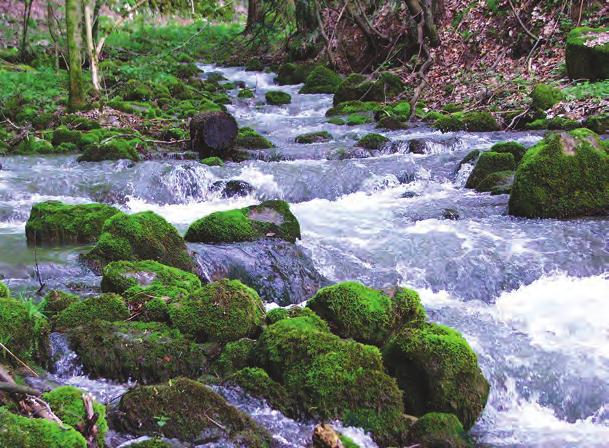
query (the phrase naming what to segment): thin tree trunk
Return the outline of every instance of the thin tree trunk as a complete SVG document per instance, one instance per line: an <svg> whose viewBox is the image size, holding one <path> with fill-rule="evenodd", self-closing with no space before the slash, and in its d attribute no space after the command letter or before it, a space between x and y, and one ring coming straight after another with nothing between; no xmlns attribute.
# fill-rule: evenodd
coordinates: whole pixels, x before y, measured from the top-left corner
<svg viewBox="0 0 609 448"><path fill-rule="evenodd" d="M94 5L92 4L92 0L83 0L83 4L85 28L86 43L93 86L96 95L99 95L101 88L99 76L98 61L98 56L93 39L93 27Z"/></svg>
<svg viewBox="0 0 609 448"><path fill-rule="evenodd" d="M262 0L248 0L248 12L246 26L244 32L248 33L252 31L256 25L260 23L262 18Z"/></svg>
<svg viewBox="0 0 609 448"><path fill-rule="evenodd" d="M82 63L81 56L81 36L80 29L81 13L79 0L66 0L65 4L66 10L66 27L68 55L69 69L69 96L68 109L72 111L78 110L83 108L85 104L83 85Z"/></svg>
<svg viewBox="0 0 609 448"><path fill-rule="evenodd" d="M32 8L33 0L24 0L24 7L22 27L22 37L20 49L20 58L23 62L27 60L27 36L29 28L29 20L31 16L31 12Z"/></svg>

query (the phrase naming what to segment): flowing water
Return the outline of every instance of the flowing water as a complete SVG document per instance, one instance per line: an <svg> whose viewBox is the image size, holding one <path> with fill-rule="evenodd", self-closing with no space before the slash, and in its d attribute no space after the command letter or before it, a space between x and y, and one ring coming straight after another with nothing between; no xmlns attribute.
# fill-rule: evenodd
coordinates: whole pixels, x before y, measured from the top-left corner
<svg viewBox="0 0 609 448"><path fill-rule="evenodd" d="M257 90L255 100L235 100L229 108L242 126L251 126L269 138L277 148L253 154L259 160L210 168L191 161L169 161L77 163L74 156L42 157L6 157L0 160L0 272L12 289L37 290L33 253L25 245L24 226L33 203L54 198L71 203L98 201L109 202L128 212L154 210L183 232L192 221L211 212L250 205L265 199L280 198L289 201L304 233L296 251L312 258L299 264L289 260L289 251L276 247L222 247L212 269L227 270L237 251L240 265L257 270L256 258L265 253L257 280L274 269L285 270L286 285L274 282L262 285L268 301L276 294L306 296L312 285L355 278L373 287L407 286L417 289L432 320L460 329L477 353L483 370L492 385L487 409L471 432L480 446L505 447L603 447L609 443L609 219L547 220L518 219L506 215L507 196L481 194L462 188L472 166L458 164L471 149L487 149L496 141L515 139L530 147L542 137L534 133L460 133L443 135L424 127L382 133L394 142L372 157L349 151L358 137L373 131L372 125L352 127L327 124L324 114L333 101L330 95L298 95L298 86L280 87L294 96L291 106L264 106L264 92L274 88L271 74L202 65L204 72L222 71L229 80L242 80ZM100 278L78 264L78 254L88 248L71 247L58 249L39 249L36 255L42 277L48 287L67 287L85 293L94 292ZM221 394L256 418L289 446L302 446L312 426L288 420L261 402L223 388ZM49 381L77 384L94 392L108 402L126 386L88 380L65 346L60 359L72 367L51 374ZM212 184L235 178L252 184L253 192L237 198L225 199ZM331 142L307 145L293 143L298 134L326 129L335 137ZM424 154L409 154L409 139L424 139ZM363 446L375 446L359 431L349 428ZM456 210L460 219L444 219L446 208ZM214 257L211 248L191 246L194 251ZM115 434L111 444L116 447L126 439ZM61 338L53 345L63 348Z"/></svg>

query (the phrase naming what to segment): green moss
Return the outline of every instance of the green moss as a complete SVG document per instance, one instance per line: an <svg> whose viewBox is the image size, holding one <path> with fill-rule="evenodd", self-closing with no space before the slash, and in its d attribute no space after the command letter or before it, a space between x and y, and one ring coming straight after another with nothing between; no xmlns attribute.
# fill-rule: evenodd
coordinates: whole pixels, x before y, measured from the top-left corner
<svg viewBox="0 0 609 448"><path fill-rule="evenodd" d="M56 152L56 150L50 142L46 140L32 136L26 136L17 147L14 152L17 154L29 155L44 154L52 154Z"/></svg>
<svg viewBox="0 0 609 448"><path fill-rule="evenodd" d="M102 294L72 304L57 314L53 323L54 328L64 330L75 327L96 319L110 321L120 321L129 318L130 313L123 298L116 294Z"/></svg>
<svg viewBox="0 0 609 448"><path fill-rule="evenodd" d="M510 192L514 177L514 171L509 170L507 171L499 171L491 173L482 179L475 188L477 192L489 192L494 195L503 194L509 194Z"/></svg>
<svg viewBox="0 0 609 448"><path fill-rule="evenodd" d="M284 201L275 200L262 202L261 204L240 209L218 212L213 213L192 223L186 232L185 239L190 242L217 243L227 242L250 241L267 238L278 238L293 242L300 238L300 227L296 218L291 212L288 204Z"/></svg>
<svg viewBox="0 0 609 448"><path fill-rule="evenodd" d="M95 242L101 233L102 228L105 221L119 212L119 210L108 205L95 203L72 205L63 203L59 201L47 201L33 205L25 229L28 245L51 245L86 244Z"/></svg>
<svg viewBox="0 0 609 448"><path fill-rule="evenodd" d="M0 298L0 341L22 360L26 362L30 361L34 361L40 364L45 364L48 356L48 344L49 326L47 320L41 315L28 308L24 302L9 298ZM14 358L7 354L4 350L0 350L0 360L11 365L16 365Z"/></svg>
<svg viewBox="0 0 609 448"><path fill-rule="evenodd" d="M139 320L168 321L167 306L168 301L182 298L201 287L201 283L197 275L150 260L136 262L120 261L110 263L103 268L103 275L101 285L102 291L120 294L126 299L131 309L137 310Z"/></svg>
<svg viewBox="0 0 609 448"><path fill-rule="evenodd" d="M7 447L33 447L56 448L86 448L87 444L83 436L74 429L67 426L64 429L57 424L48 420L39 418L27 418L11 413L6 409L0 406L0 446Z"/></svg>
<svg viewBox="0 0 609 448"><path fill-rule="evenodd" d="M361 114L359 113L354 113L356 114L350 114L347 118L345 123L349 126L363 125L372 122L372 118L368 115Z"/></svg>
<svg viewBox="0 0 609 448"><path fill-rule="evenodd" d="M299 135L295 138L295 142L300 144L304 144L321 143L329 141L333 139L333 136L329 132L325 131L316 131L318 132L313 132Z"/></svg>
<svg viewBox="0 0 609 448"><path fill-rule="evenodd" d="M500 128L497 122L493 116L488 112L481 111L479 112L471 112L459 113L464 124L466 130L470 132L483 132L498 131Z"/></svg>
<svg viewBox="0 0 609 448"><path fill-rule="evenodd" d="M227 384L233 384L239 386L250 395L259 398L265 399L271 407L287 415L293 412L293 405L287 391L282 385L270 378L268 374L263 369L255 367L247 367L238 371L225 380Z"/></svg>
<svg viewBox="0 0 609 448"><path fill-rule="evenodd" d="M304 83L306 78L314 68L314 65L308 64L284 63L279 67L275 81L280 85L291 85Z"/></svg>
<svg viewBox="0 0 609 448"><path fill-rule="evenodd" d="M268 104L273 105L281 105L290 104L292 100L291 95L285 92L281 91L269 91L265 94L265 98Z"/></svg>
<svg viewBox="0 0 609 448"><path fill-rule="evenodd" d="M245 64L246 71L260 71L264 70L264 66L261 60L257 58L252 58Z"/></svg>
<svg viewBox="0 0 609 448"><path fill-rule="evenodd" d="M52 319L60 312L66 309L71 305L80 301L81 300L78 295L63 291L57 290L51 290L44 298L44 304L43 313L48 319Z"/></svg>
<svg viewBox="0 0 609 448"><path fill-rule="evenodd" d="M9 289L4 282L0 281L0 298L6 298L10 297L10 291Z"/></svg>
<svg viewBox="0 0 609 448"><path fill-rule="evenodd" d="M381 148L384 144L390 141L389 139L379 134L373 133L366 135L358 140L356 145L370 150L377 150Z"/></svg>
<svg viewBox="0 0 609 448"><path fill-rule="evenodd" d="M498 153L498 152L489 151L481 153L475 166L466 183L466 188L477 188L478 186L489 174L501 171L512 171L515 169L516 165L513 154L509 152Z"/></svg>
<svg viewBox="0 0 609 448"><path fill-rule="evenodd" d="M309 73L304 82L304 86L300 89L299 93L304 94L319 94L324 93L329 94L335 92L341 82L341 78L337 73L326 67L322 66L317 66Z"/></svg>
<svg viewBox="0 0 609 448"><path fill-rule="evenodd" d="M466 429L470 429L484 408L489 392L489 385L479 369L476 355L462 336L456 330L436 324L426 324L419 327L406 326L389 340L383 349L383 356L388 373L396 378L402 390L406 391L404 401L406 412L415 415L421 415L431 411L454 413Z"/></svg>
<svg viewBox="0 0 609 448"><path fill-rule="evenodd" d="M71 128L82 131L87 131L95 129L99 129L101 126L98 121L85 117L75 114L69 114L61 116L61 122L66 125L69 125Z"/></svg>
<svg viewBox="0 0 609 448"><path fill-rule="evenodd" d="M183 333L200 341L213 341L226 342L256 335L259 331L264 319L265 314L261 299L254 290L244 285L239 280L221 280L206 285L195 291L188 297L169 305L169 312L172 324Z"/></svg>
<svg viewBox="0 0 609 448"><path fill-rule="evenodd" d="M72 386L62 386L42 395L42 399L46 401L50 406L52 410L63 423L69 425L74 428L84 427L86 422L86 412L83 400L84 391ZM96 425L98 431L96 439L99 447L104 446L105 435L109 429L106 417L106 408L103 404L93 401L93 410L97 417Z"/></svg>
<svg viewBox="0 0 609 448"><path fill-rule="evenodd" d="M56 128L53 132L52 142L53 146L58 146L63 143L71 143L77 146L81 144L82 133L77 130L71 130L64 126Z"/></svg>
<svg viewBox="0 0 609 448"><path fill-rule="evenodd" d="M224 162L221 158L217 157L213 156L215 157L209 157L201 160L200 163L209 166L224 166Z"/></svg>
<svg viewBox="0 0 609 448"><path fill-rule="evenodd" d="M327 122L331 124L338 125L345 125L346 123L347 122L343 119L339 117L333 117L327 120Z"/></svg>
<svg viewBox="0 0 609 448"><path fill-rule="evenodd" d="M600 28L578 27L571 30L567 36L566 49L566 63L568 75L572 79L588 79L592 80L603 79L609 79L609 44L607 41L599 38L606 37L609 32L609 28Z"/></svg>
<svg viewBox="0 0 609 448"><path fill-rule="evenodd" d="M256 131L249 127L239 128L238 137L237 135L236 145L244 148L253 149L267 149L275 147L271 142Z"/></svg>
<svg viewBox="0 0 609 448"><path fill-rule="evenodd" d="M538 110L545 111L551 108L565 98L564 95L559 88L546 84L537 84L534 88L530 95L533 107Z"/></svg>
<svg viewBox="0 0 609 448"><path fill-rule="evenodd" d="M271 310L267 312L266 319L267 324L271 325L272 324L278 321L283 319L287 319L289 316L289 312L288 310L284 308L279 307Z"/></svg>
<svg viewBox="0 0 609 448"><path fill-rule="evenodd" d="M505 142L500 142L495 144L490 148L490 152L503 153L511 153L513 156L516 164L519 164L527 150L528 149L518 142L512 141L507 141Z"/></svg>
<svg viewBox="0 0 609 448"><path fill-rule="evenodd" d="M130 139L131 140L115 138L104 143L88 145L85 148L82 155L78 159L79 162L94 162L108 160L118 160L123 159L135 161L139 161L141 157L139 149L145 146L142 140L138 138Z"/></svg>
<svg viewBox="0 0 609 448"><path fill-rule="evenodd" d="M367 287L357 282L342 282L335 285L322 288L308 301L307 306L323 319L329 323L332 332L344 338L350 338L360 342L381 346L392 331L411 321L425 320L425 313L416 292L400 289L395 299L379 291Z"/></svg>
<svg viewBox="0 0 609 448"><path fill-rule="evenodd" d="M98 320L87 322L70 330L68 334L71 346L79 356L87 373L94 377L101 377L121 381L133 380L144 383L152 383L169 379L178 376L199 377L207 368L206 351L204 347L187 339L177 330L157 322L111 322Z"/></svg>
<svg viewBox="0 0 609 448"><path fill-rule="evenodd" d="M509 203L509 213L516 216L548 218L568 218L572 217L605 214L609 208L609 153L606 145L591 130L579 129L574 131L548 134L542 141L528 150L517 169Z"/></svg>
<svg viewBox="0 0 609 448"><path fill-rule="evenodd" d="M369 101L365 102L361 101L348 101L339 104L331 108L326 112L326 116L328 117L340 115L347 115L355 113L366 112L376 112L382 109L382 105L376 102L371 102Z"/></svg>
<svg viewBox="0 0 609 448"><path fill-rule="evenodd" d="M139 386L126 393L121 399L119 409L122 416L122 426L128 431L134 434L162 434L163 436L199 444L216 441L217 437L226 437L238 446L245 446L253 448L268 448L271 444L271 435L259 426L249 417L229 404L220 396L202 384L181 377L166 384L151 386Z"/></svg>
<svg viewBox="0 0 609 448"><path fill-rule="evenodd" d="M400 78L388 72L383 72L377 80L373 81L360 74L351 74L341 82L334 96L333 102L335 106L341 103L349 101L363 101L384 102L390 100L400 94L404 89L404 85Z"/></svg>
<svg viewBox="0 0 609 448"><path fill-rule="evenodd" d="M397 118L390 116L384 116L379 119L376 127L380 129L392 130L396 130L407 129L408 127L407 123Z"/></svg>
<svg viewBox="0 0 609 448"><path fill-rule="evenodd" d="M130 101L145 101L153 99L155 96L150 86L143 82L139 80L134 79L130 79L124 84L118 92L125 100ZM170 93L167 90L165 97Z"/></svg>
<svg viewBox="0 0 609 448"><path fill-rule="evenodd" d="M598 134L602 134L609 133L609 113L602 113L604 114L595 115L587 117L584 123L584 126Z"/></svg>
<svg viewBox="0 0 609 448"><path fill-rule="evenodd" d="M171 448L174 446L170 444L159 439L149 439L144 441L128 445L132 448Z"/></svg>
<svg viewBox="0 0 609 448"><path fill-rule="evenodd" d="M242 369L250 365L253 351L255 344L254 340L246 338L243 338L236 341L228 342L224 347L219 357L214 361L213 370L222 377L226 377L234 373L238 370Z"/></svg>
<svg viewBox="0 0 609 448"><path fill-rule="evenodd" d="M444 115L440 116L435 119L434 126L438 129L443 133L460 131L465 129L464 123L457 117L451 114L452 115Z"/></svg>
<svg viewBox="0 0 609 448"><path fill-rule="evenodd" d="M432 412L424 415L415 422L410 429L408 434L409 442L416 444L422 448L431 448L443 446L447 446L453 448L470 448L472 445L461 423L457 417L452 414Z"/></svg>
<svg viewBox="0 0 609 448"><path fill-rule="evenodd" d="M247 99L254 98L255 96L255 94L253 90L246 88L244 88L240 90L237 96L239 98L243 99Z"/></svg>
<svg viewBox="0 0 609 448"><path fill-rule="evenodd" d="M105 222L96 246L85 257L97 261L103 265L113 261L125 260L129 261L152 260L187 271L192 271L193 263L184 241L175 228L163 218L152 212L142 212L130 215L121 213L113 216Z"/></svg>
<svg viewBox="0 0 609 448"><path fill-rule="evenodd" d="M384 373L380 354L377 348L342 339L318 327L317 320L305 316L281 320L265 329L258 341L255 357L258 366L264 369L272 379L285 387L295 407L294 413L324 419L341 419L345 424L362 427L373 432L376 440L385 445L401 443L403 430L401 393L393 380Z"/></svg>
<svg viewBox="0 0 609 448"><path fill-rule="evenodd" d="M342 443L344 448L360 448L360 446L354 442L351 438L340 433L339 438Z"/></svg>

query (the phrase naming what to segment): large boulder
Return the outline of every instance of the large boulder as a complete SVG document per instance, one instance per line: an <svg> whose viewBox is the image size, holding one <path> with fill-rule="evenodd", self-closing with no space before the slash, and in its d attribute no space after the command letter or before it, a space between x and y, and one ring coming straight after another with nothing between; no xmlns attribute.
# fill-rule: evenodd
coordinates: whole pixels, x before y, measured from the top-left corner
<svg viewBox="0 0 609 448"><path fill-rule="evenodd" d="M120 212L116 208L103 204L83 204L75 205L65 204L59 201L47 201L33 205L25 228L28 245L52 245L75 244L85 244L94 243L101 233L104 221Z"/></svg>
<svg viewBox="0 0 609 448"><path fill-rule="evenodd" d="M415 422L410 429L408 435L409 442L420 448L471 448L472 445L461 423L457 417L452 414L440 413L433 412L424 415Z"/></svg>
<svg viewBox="0 0 609 448"><path fill-rule="evenodd" d="M517 169L509 202L509 211L511 215L533 218L566 218L607 214L609 210L609 145L601 140L595 133L586 129L579 129L574 131L548 134L542 141L528 150Z"/></svg>
<svg viewBox="0 0 609 448"><path fill-rule="evenodd" d="M579 79L600 80L609 78L609 27L605 28L597 28L580 27L572 29L567 38L566 55L566 62L568 75L572 79Z"/></svg>
<svg viewBox="0 0 609 448"><path fill-rule="evenodd" d="M121 399L119 409L123 428L130 433L141 435L155 435L159 433L168 438L174 438L199 445L227 439L236 446L255 448L265 448L271 445L272 436L257 424L248 416L230 405L219 395L204 385L194 381L178 377L168 383L151 386L138 386L125 394ZM164 423L159 425L159 419Z"/></svg>
<svg viewBox="0 0 609 448"><path fill-rule="evenodd" d="M133 380L144 383L150 383L167 380L176 376L196 377L205 372L207 364L205 348L185 338L180 332L161 323L125 322L110 322L97 320L74 328L68 333L71 346L78 355L87 373L94 377L101 377L121 381Z"/></svg>
<svg viewBox="0 0 609 448"><path fill-rule="evenodd" d="M291 213L288 202L277 200L263 202L255 206L213 213L192 223L185 234L185 239L190 242L214 243L252 241L267 238L278 238L293 242L300 238L300 227L296 217Z"/></svg>
<svg viewBox="0 0 609 448"><path fill-rule="evenodd" d="M426 323L418 327L406 326L389 339L383 350L383 357L387 371L396 378L401 389L405 391L404 402L406 412L415 415L422 415L428 412L443 412L455 414L466 429L471 428L484 408L488 397L489 385L479 368L476 355L467 342L457 331L447 327L430 323Z"/></svg>
<svg viewBox="0 0 609 448"><path fill-rule="evenodd" d="M216 156L224 159L228 158L237 138L238 128L237 122L233 116L223 111L212 111L200 114L192 118L190 122L190 140L191 150L199 153L202 158Z"/></svg>
<svg viewBox="0 0 609 448"><path fill-rule="evenodd" d="M4 407L0 407L0 446L5 447L34 447L57 448L87 448L87 443L84 437L77 431L73 428L67 425L63 427L58 424L42 418L29 418L14 414L10 412Z"/></svg>
<svg viewBox="0 0 609 448"><path fill-rule="evenodd" d="M305 79L304 86L300 89L299 93L304 94L323 94L321 93L329 94L334 93L337 89L342 79L335 71L321 65L314 68Z"/></svg>
<svg viewBox="0 0 609 448"><path fill-rule="evenodd" d="M81 325L85 322L97 319L99 320L114 321L124 320L130 317L130 313L123 298L116 294L103 294L91 297L81 301L74 302L61 311L57 313L53 319L53 328L56 330L66 330Z"/></svg>
<svg viewBox="0 0 609 448"><path fill-rule="evenodd" d="M184 299L169 304L169 313L172 324L182 332L200 342L211 341L223 342L234 341L244 337L254 336L258 334L265 317L265 312L260 298L254 290L244 285L239 280L222 280L205 285Z"/></svg>
<svg viewBox="0 0 609 448"><path fill-rule="evenodd" d="M96 246L85 257L104 265L112 261L127 260L152 260L187 271L192 271L193 267L192 260L189 254L184 241L175 228L163 218L153 212L142 212L129 215L121 213L113 216L105 222Z"/></svg>
<svg viewBox="0 0 609 448"><path fill-rule="evenodd" d="M475 166L465 184L466 188L471 188L478 189L479 185L490 175L494 173L506 171L512 172L516 167L516 163L513 155L509 152L500 152L502 153L490 151L481 153Z"/></svg>
<svg viewBox="0 0 609 448"><path fill-rule="evenodd" d="M44 317L38 313L32 312L23 302L16 299L8 298L0 298L0 341L4 341L5 345L19 358L24 361L32 361L43 364L47 361L49 349L48 344L48 338L50 329L48 323ZM10 357L5 357L7 363L18 365L14 358Z"/></svg>
<svg viewBox="0 0 609 448"><path fill-rule="evenodd" d="M343 338L350 338L363 343L382 346L391 332L408 323L417 324L425 320L426 316L418 295L415 291L399 288L392 297L380 291L369 288L357 282L344 282L322 288L307 302L307 306L328 323L332 332Z"/></svg>
<svg viewBox="0 0 609 448"><path fill-rule="evenodd" d="M380 353L376 347L366 345L350 340L344 340L328 331L327 324L309 310L299 316L280 320L266 328L258 340L254 356L256 364L267 372L269 377L285 387L295 407L292 414L324 419L340 419L344 424L361 427L372 432L379 443L385 445L403 445L406 427L403 412L402 392L398 388L395 381L385 373Z"/></svg>
<svg viewBox="0 0 609 448"><path fill-rule="evenodd" d="M83 396L85 392L73 386L62 386L42 395L44 401L49 404L53 412L63 423L79 430L86 428L87 416ZM98 446L103 447L105 443L104 439L109 428L106 418L106 408L103 404L93 401L92 405L93 411L97 416L96 424L97 430L97 435L96 440Z"/></svg>

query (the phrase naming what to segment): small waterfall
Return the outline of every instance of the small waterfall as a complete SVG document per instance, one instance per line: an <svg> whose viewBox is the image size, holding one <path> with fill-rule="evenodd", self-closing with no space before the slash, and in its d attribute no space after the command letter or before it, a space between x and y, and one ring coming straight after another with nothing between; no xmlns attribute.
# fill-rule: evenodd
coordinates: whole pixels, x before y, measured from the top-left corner
<svg viewBox="0 0 609 448"><path fill-rule="evenodd" d="M77 355L74 351L70 349L68 339L65 334L55 332L50 334L51 359L54 360L52 372L57 378L67 378L84 375L84 368Z"/></svg>

